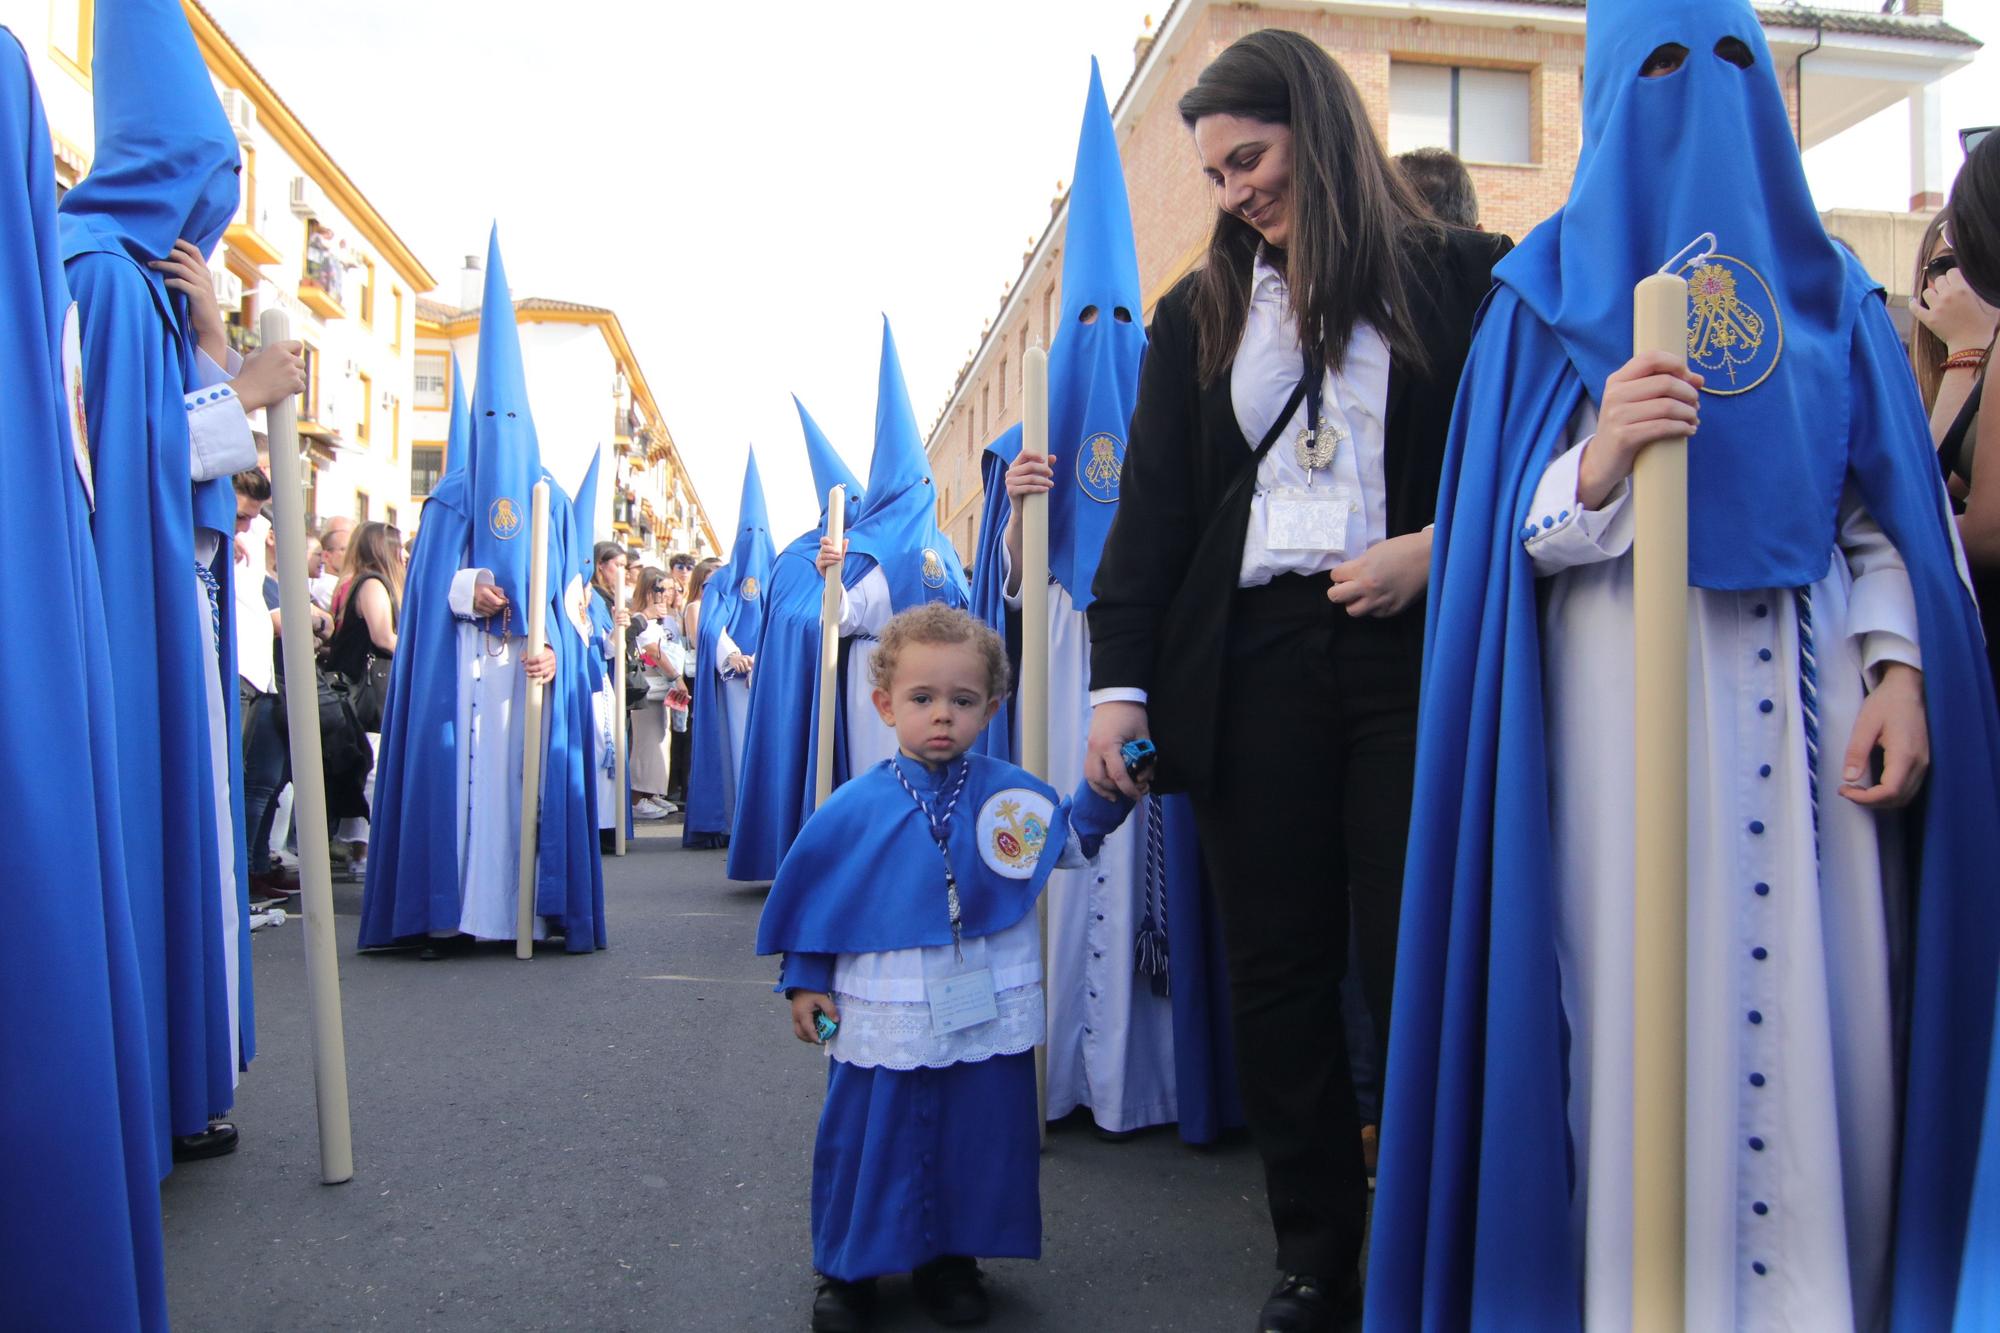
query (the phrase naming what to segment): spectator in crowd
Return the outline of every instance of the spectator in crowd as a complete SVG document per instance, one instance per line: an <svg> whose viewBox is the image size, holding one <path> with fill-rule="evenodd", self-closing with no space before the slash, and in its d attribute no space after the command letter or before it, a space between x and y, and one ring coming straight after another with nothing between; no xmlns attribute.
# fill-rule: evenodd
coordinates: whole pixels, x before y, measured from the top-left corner
<svg viewBox="0 0 2000 1333"><path fill-rule="evenodd" d="M665 797L670 782L670 748L669 691L680 676L683 663L679 648L679 621L674 602L680 588L663 570L649 565L641 571L632 605L634 616L629 650L634 656L634 673L646 686L646 697L633 708L628 773L634 797L633 818L644 821L664 819L679 809Z"/></svg>
<svg viewBox="0 0 2000 1333"><path fill-rule="evenodd" d="M327 666L347 681L356 713L369 742L371 754L379 748L391 664L397 645L397 627L405 570L401 544L388 524L368 522L355 529L349 549L344 594L327 654ZM329 812L343 820L337 836L349 846L348 873L357 879L365 875L369 802L373 799L373 763L342 785L337 799L332 785L328 791Z"/></svg>
<svg viewBox="0 0 2000 1333"><path fill-rule="evenodd" d="M1411 150L1396 156L1396 165L1437 219L1450 225L1480 230L1477 196L1470 174L1461 159L1446 149L1433 147Z"/></svg>
<svg viewBox="0 0 2000 1333"><path fill-rule="evenodd" d="M668 570L671 577L681 588L684 600L697 561L693 555L683 552L676 552L669 557Z"/></svg>
<svg viewBox="0 0 2000 1333"><path fill-rule="evenodd" d="M1978 325L1970 319L1971 328L1957 331L1958 347L1946 359L1955 366L1944 374L1939 400L1956 387L1953 382L1976 381L1977 389L1967 386L1967 403L1973 405L1959 444L1947 448L1949 469L1965 485L1959 533L1981 607L1989 665L2000 681L2000 405L1993 404L1989 363L1993 327L1986 323L1987 343L1975 347ZM1942 233L1957 261L1956 270L1942 275L1926 290L1927 305L1934 287L1943 310L1969 297L1977 300L1989 322L2000 301L2000 138L1990 132L1971 150L1953 188Z"/></svg>
<svg viewBox="0 0 2000 1333"><path fill-rule="evenodd" d="M706 557L694 565L687 581L680 614L681 641L683 649L682 691L686 696L685 703L676 715L671 747L669 799L678 806L686 806L689 775L692 770L693 683L697 666L700 605L703 590L710 576L723 563L715 557Z"/></svg>
<svg viewBox="0 0 2000 1333"><path fill-rule="evenodd" d="M600 654L604 670L592 697L598 749L592 765L598 784L597 813L601 851L613 850L617 823L628 804L625 793L615 789L614 732L624 719L624 701L615 695L616 680L612 671L616 628L631 625L631 615L623 604L627 558L624 548L614 542L600 541L593 548L592 598L588 620L591 630L590 652Z"/></svg>
<svg viewBox="0 0 2000 1333"><path fill-rule="evenodd" d="M1260 1312L1259 1330L1329 1330L1354 1297L1369 1208L1361 1127L1341 1032L1351 902L1378 1049L1387 1049L1413 777L1427 582L1453 396L1477 311L1507 240L1438 224L1382 149L1353 81L1319 45L1296 33L1270 29L1242 37L1213 61L1179 103L1217 207L1206 263L1158 302L1114 517L1097 571L1089 615L1094 704L1085 772L1101 791L1143 792L1120 756L1125 742L1152 736L1163 790L1189 789L1222 919L1243 1106L1264 1166L1281 1279ZM1306 501L1315 474L1342 506Z"/></svg>
<svg viewBox="0 0 2000 1333"><path fill-rule="evenodd" d="M244 772L241 818L248 845L249 892L252 898L295 895L300 890L296 874L273 864L269 843L274 810L288 774L276 635L281 633L277 583L271 559L275 541L265 509L271 493L268 480L261 471L247 470L233 477L237 508L235 624Z"/></svg>
<svg viewBox="0 0 2000 1333"><path fill-rule="evenodd" d="M340 581L348 544L354 525L354 520L345 516L335 516L324 521L319 538L322 555L322 569L313 579L311 589L313 600L325 610L332 612L334 596Z"/></svg>

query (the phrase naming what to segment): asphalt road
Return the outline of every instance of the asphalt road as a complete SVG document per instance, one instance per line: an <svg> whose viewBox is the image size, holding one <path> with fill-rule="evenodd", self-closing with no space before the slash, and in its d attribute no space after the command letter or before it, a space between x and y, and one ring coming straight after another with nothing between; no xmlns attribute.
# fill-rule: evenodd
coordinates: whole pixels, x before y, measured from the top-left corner
<svg viewBox="0 0 2000 1333"><path fill-rule="evenodd" d="M356 1166L355 1179L334 1188L320 1185L300 922L254 933L259 1054L237 1094L241 1149L229 1158L178 1166L163 1187L171 1312L180 1330L443 1329L807 1329L812 1289L808 1219L810 1149L824 1081L823 1057L792 1039L770 965L749 952L764 888L726 881L722 853L682 851L677 826L648 828L624 860L606 859L609 951L576 957L546 951L524 964L501 944L443 962L353 952L359 885L335 885ZM1114 1146L1066 1125L1051 1134L1043 1171L1044 1259L990 1263L996 1330L1243 1330L1273 1278L1261 1178L1247 1143L1196 1152L1165 1129ZM932 1328L900 1279L885 1283L879 1329Z"/></svg>

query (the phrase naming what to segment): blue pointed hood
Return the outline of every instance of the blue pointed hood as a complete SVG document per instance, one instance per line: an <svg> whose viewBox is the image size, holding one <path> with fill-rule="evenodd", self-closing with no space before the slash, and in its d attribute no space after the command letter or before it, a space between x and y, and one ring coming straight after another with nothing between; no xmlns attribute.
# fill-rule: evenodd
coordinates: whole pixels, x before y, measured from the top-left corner
<svg viewBox="0 0 2000 1333"><path fill-rule="evenodd" d="M471 418L464 392L463 371L454 352L451 357L451 379L452 387L445 464L442 477L466 473L471 446Z"/></svg>
<svg viewBox="0 0 2000 1333"><path fill-rule="evenodd" d="M1097 63L1093 58L1065 227L1060 321L1053 332L1049 366L1049 447L1056 456L1057 485L1050 495L1050 570L1080 611L1089 607L1097 563L1117 507L1128 426L1136 400L1147 335L1140 320L1142 296L1128 199L1116 138Z"/></svg>
<svg viewBox="0 0 2000 1333"><path fill-rule="evenodd" d="M765 593L769 586L776 555L760 476L753 447L747 460L739 508L736 537L726 569L729 597L725 628L742 651L754 654L764 623Z"/></svg>
<svg viewBox="0 0 2000 1333"><path fill-rule="evenodd" d="M89 175L61 201L64 260L92 250L123 255L140 267L168 318L184 329L185 298L170 295L158 273L144 265L169 253L177 240L187 239L211 255L239 205L240 152L179 0L97 0L93 25L92 92L96 150Z"/></svg>
<svg viewBox="0 0 2000 1333"><path fill-rule="evenodd" d="M864 488L795 394L793 400L799 416L806 443L819 514L819 526L823 530L826 523L826 496L834 485L846 486L847 509L844 521L850 528L859 514L864 496Z"/></svg>
<svg viewBox="0 0 2000 1333"><path fill-rule="evenodd" d="M472 401L470 476L471 559L473 567L489 569L515 609L526 607L530 580L530 493L542 473L538 442L529 407L518 330L495 225L490 239L480 323L477 378ZM561 580L552 574L552 588Z"/></svg>
<svg viewBox="0 0 2000 1333"><path fill-rule="evenodd" d="M1844 389L1859 297L1871 284L1826 235L1811 199L1764 30L1747 0L1592 0L1586 32L1584 139L1569 201L1496 267L1495 276L1556 334L1592 398L1631 354L1633 286L1706 232L1715 235L1715 254L1678 266L1690 283L1690 367L1705 376L1700 428L1690 443L1690 581L1710 589L1802 586L1825 574L1846 463L1830 445L1849 409ZM1669 43L1687 50L1681 67L1661 77L1640 77L1650 53ZM1751 62L1744 68L1723 55L1734 42Z"/></svg>
<svg viewBox="0 0 2000 1333"><path fill-rule="evenodd" d="M594 579L595 520L600 466L603 452L601 444L593 453L590 463L576 491L573 502L574 529L581 572L586 584Z"/></svg>
<svg viewBox="0 0 2000 1333"><path fill-rule="evenodd" d="M893 607L899 611L928 600L946 600L963 607L969 600L966 580L957 551L936 526L937 497L920 431L917 426L890 326L884 317L874 445L865 501L849 535L850 553L867 557L882 569L889 582ZM850 560L846 579L850 585L866 572L867 564Z"/></svg>

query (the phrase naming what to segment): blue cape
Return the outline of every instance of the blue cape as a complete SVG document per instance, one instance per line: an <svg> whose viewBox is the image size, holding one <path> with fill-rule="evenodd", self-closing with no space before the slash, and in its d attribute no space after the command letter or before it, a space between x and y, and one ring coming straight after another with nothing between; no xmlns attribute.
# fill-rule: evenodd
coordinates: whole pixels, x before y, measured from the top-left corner
<svg viewBox="0 0 2000 1333"><path fill-rule="evenodd" d="M35 650L21 655L11 688L0 698L0 804L15 822L9 837L9 926L23 945L0 971L0 1136L0 1266L12 1319L30 1327L167 1328L154 1106L147 1025L126 879L110 668L113 657L72 432L73 409L61 351L71 301L58 251L50 131L24 53L10 32L0 42L0 148L17 188L0 197L0 378L8 387L0 409L0 617L33 628Z"/></svg>
<svg viewBox="0 0 2000 1333"><path fill-rule="evenodd" d="M894 772L899 765L911 786L931 799L941 780L954 780L955 767L935 772L900 755L879 763L838 789L806 824L776 877L760 918L756 952L856 953L950 944L951 936L943 865L926 821ZM1071 800L1060 800L1053 788L1010 763L968 753L969 774L946 831L950 863L961 894L961 937L978 938L1001 931L1026 917L1062 855L1073 822L1088 855L1130 808L1098 798L1085 784ZM1001 808L1005 792L1030 791L1053 807L1046 825L1035 829L1032 819ZM1000 872L994 862L1014 862L1013 874Z"/></svg>
<svg viewBox="0 0 2000 1333"><path fill-rule="evenodd" d="M1057 484L1049 495L1050 571L1081 612L1093 601L1092 582L1118 500L1127 429L1137 400L1140 367L1146 347L1146 332L1139 319L1144 304L1123 172L1097 63L1094 58L1065 226L1060 312L1049 353L1049 448L1056 456Z"/></svg>
<svg viewBox="0 0 2000 1333"><path fill-rule="evenodd" d="M796 401L821 511L819 525L795 539L776 557L763 599L765 607L730 836L727 875L739 881L770 881L813 806L813 773L822 581L814 562L827 521L825 498L834 485L846 486L846 523L852 524L864 498L861 486L805 408ZM842 748L836 745L836 777L844 766Z"/></svg>
<svg viewBox="0 0 2000 1333"><path fill-rule="evenodd" d="M1572 1246L1564 1032L1556 955L1540 634L1534 574L1520 536L1535 489L1587 387L1556 336L1508 285L1488 299L1464 373L1445 463L1431 576L1412 826L1407 865L1367 1307L1369 1329L1525 1327L1555 1330L1579 1327L1581 1276ZM1963 1245L1992 1031L2000 904L1985 888L2000 857L2000 729L1971 596L1958 579L1929 431L1882 300L1856 265L1843 286L1854 337L1841 373L1821 396L1845 395L1842 433L1816 435L1816 447L1835 455L1906 562L1915 592L1930 712L1932 767L1916 820L1909 1069L1906 1076L1895 1267L1895 1326L1908 1329L1948 1327ZM1728 410L1705 402L1703 430Z"/></svg>
<svg viewBox="0 0 2000 1333"><path fill-rule="evenodd" d="M912 408L892 333L884 317L875 434L866 499L848 535L849 555L843 566L843 584L851 589L872 569L880 566L888 582L893 607L899 611L931 600L962 608L968 604L968 585L957 550L936 525L937 494Z"/></svg>
<svg viewBox="0 0 2000 1333"><path fill-rule="evenodd" d="M172 0L107 0L96 9L93 91L97 154L91 175L63 199L58 222L62 256L81 319L84 394L98 501L93 526L99 566L118 573L104 585L105 614L123 649L111 662L125 854L149 1027L160 1167L171 1169L170 1135L198 1133L233 1104L234 1065L227 1002L228 972L238 970L242 1059L254 1055L245 840L241 819L230 817L241 951L232 959L224 949L214 791L204 776L226 765L231 793L241 793L241 746L210 755L202 639L215 635L227 736L238 736L233 575L234 499L226 477L192 486L185 392L191 383L196 349L184 331L184 304L144 262L166 254L178 237L211 251L236 207L236 148L182 11ZM221 538L209 569L220 590L214 620L197 611L191 585L197 525Z"/></svg>
<svg viewBox="0 0 2000 1333"><path fill-rule="evenodd" d="M699 621L696 674L691 715L690 779L684 816L683 846L712 849L727 846L734 813L736 768L743 756L730 754L730 732L720 677L720 638L725 629L740 651L753 657L758 653L764 623L765 595L776 558L754 449L749 452L739 506L738 528L728 564L713 571L704 586Z"/></svg>

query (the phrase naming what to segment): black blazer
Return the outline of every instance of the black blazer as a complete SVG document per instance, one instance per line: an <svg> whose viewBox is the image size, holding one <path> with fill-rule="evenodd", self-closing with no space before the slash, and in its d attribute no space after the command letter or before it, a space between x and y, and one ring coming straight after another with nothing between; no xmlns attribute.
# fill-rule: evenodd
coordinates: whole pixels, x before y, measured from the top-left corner
<svg viewBox="0 0 2000 1333"><path fill-rule="evenodd" d="M1121 479L1119 505L1095 576L1090 618L1092 688L1135 687L1148 691L1149 727L1162 752L1155 786L1163 790L1202 790L1212 766L1227 633L1254 488L1243 485L1224 512L1220 504L1237 472L1248 467L1252 449L1236 422L1227 372L1205 389L1198 382L1191 275L1163 296L1155 311ZM1490 288L1492 267L1513 245L1505 236L1449 228L1442 240L1414 241L1405 258L1415 326L1432 362L1424 373L1393 356L1388 384L1384 463L1390 536L1419 531L1434 519L1448 426L1477 311ZM1402 614L1421 624L1421 603Z"/></svg>

